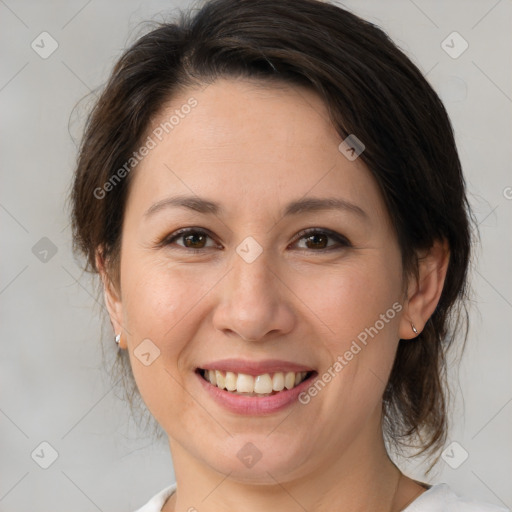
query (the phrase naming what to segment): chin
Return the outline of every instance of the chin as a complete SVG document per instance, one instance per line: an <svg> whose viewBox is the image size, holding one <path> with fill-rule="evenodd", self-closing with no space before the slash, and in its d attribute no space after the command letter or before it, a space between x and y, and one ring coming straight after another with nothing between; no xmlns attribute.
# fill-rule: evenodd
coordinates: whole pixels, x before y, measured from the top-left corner
<svg viewBox="0 0 512 512"><path fill-rule="evenodd" d="M273 438L271 433L256 435L241 435L231 438L220 445L222 450L217 453L211 452L205 461L213 469L224 475L229 475L229 479L242 483L249 483L257 485L275 485L276 481L283 482L298 477L301 473L306 471L305 464L310 458L304 449L305 443L298 440L290 443L290 437L286 436L287 441L283 441L283 435Z"/></svg>

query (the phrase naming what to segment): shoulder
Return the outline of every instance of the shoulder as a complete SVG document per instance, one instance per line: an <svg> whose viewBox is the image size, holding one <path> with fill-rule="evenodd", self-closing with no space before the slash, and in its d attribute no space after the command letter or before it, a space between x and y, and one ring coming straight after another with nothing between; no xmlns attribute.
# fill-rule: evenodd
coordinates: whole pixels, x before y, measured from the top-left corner
<svg viewBox="0 0 512 512"><path fill-rule="evenodd" d="M169 497L173 494L176 489L176 482L168 487L164 488L155 495L144 505L140 508L134 512L160 512L164 504Z"/></svg>
<svg viewBox="0 0 512 512"><path fill-rule="evenodd" d="M478 502L471 499L458 496L446 483L440 483L433 486L423 493L401 512L511 512L507 508L482 502ZM160 512L165 502L173 493L176 489L176 484L173 484L168 487L164 488L155 495L144 505L134 512Z"/></svg>
<svg viewBox="0 0 512 512"><path fill-rule="evenodd" d="M499 506L481 502L457 495L446 483L440 483L429 487L431 488L423 493L401 512L510 512L509 509Z"/></svg>

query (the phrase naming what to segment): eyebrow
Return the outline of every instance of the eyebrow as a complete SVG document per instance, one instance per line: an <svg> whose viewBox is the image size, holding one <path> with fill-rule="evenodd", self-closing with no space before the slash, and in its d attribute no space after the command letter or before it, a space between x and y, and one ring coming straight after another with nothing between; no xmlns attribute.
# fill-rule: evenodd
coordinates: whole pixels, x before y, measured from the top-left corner
<svg viewBox="0 0 512 512"><path fill-rule="evenodd" d="M287 205L282 216L298 215L303 213L330 210L340 210L356 214L364 219L368 219L367 213L360 207L341 198L307 198L293 201ZM186 208L203 214L222 215L223 211L222 206L218 203L195 196L176 196L161 200L149 207L144 214L145 218L153 215L157 212L167 208Z"/></svg>

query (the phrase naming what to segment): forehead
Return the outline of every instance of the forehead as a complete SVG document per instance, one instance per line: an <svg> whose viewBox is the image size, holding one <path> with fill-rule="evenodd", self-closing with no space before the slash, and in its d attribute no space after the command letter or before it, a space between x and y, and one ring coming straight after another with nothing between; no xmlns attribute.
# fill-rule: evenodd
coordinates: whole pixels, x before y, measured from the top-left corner
<svg viewBox="0 0 512 512"><path fill-rule="evenodd" d="M238 208L266 209L272 205L279 207L285 202L305 196L341 195L344 199L382 209L382 200L372 176L360 159L349 161L338 149L341 140L330 120L326 106L319 96L312 91L300 86L276 85L254 81L221 79L205 87L186 90L175 96L162 108L149 127L146 136L152 139L154 146L135 169L129 201L140 208L172 194L184 193L217 198L229 208L236 202Z"/></svg>
<svg viewBox="0 0 512 512"><path fill-rule="evenodd" d="M205 157L209 154L219 154L228 153L247 162L249 155L258 160L274 158L282 154L283 149L294 148L298 158L301 151L315 149L320 152L325 149L336 149L339 137L330 122L325 104L315 93L303 87L259 81L221 79L200 89L190 89L177 95L165 105L152 124L153 130L165 126L165 122L173 117L176 123L168 134L175 146L185 143L189 147L193 147L198 157ZM187 104L191 103L192 98L196 104L187 114L181 114ZM259 151L263 144L266 150L262 153ZM294 154L286 154L291 160Z"/></svg>

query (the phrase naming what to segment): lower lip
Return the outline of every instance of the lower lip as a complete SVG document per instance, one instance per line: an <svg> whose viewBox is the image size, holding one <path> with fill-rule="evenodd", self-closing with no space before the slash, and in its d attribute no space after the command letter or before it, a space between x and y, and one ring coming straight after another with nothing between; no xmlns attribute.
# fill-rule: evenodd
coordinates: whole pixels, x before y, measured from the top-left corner
<svg viewBox="0 0 512 512"><path fill-rule="evenodd" d="M283 410L290 406L297 401L300 393L308 388L316 375L315 373L295 387L289 390L284 390L273 395L264 397L252 397L235 394L219 388L213 385L202 377L199 373L196 373L203 387L217 403L229 410L238 414L253 415L261 415L273 413Z"/></svg>

